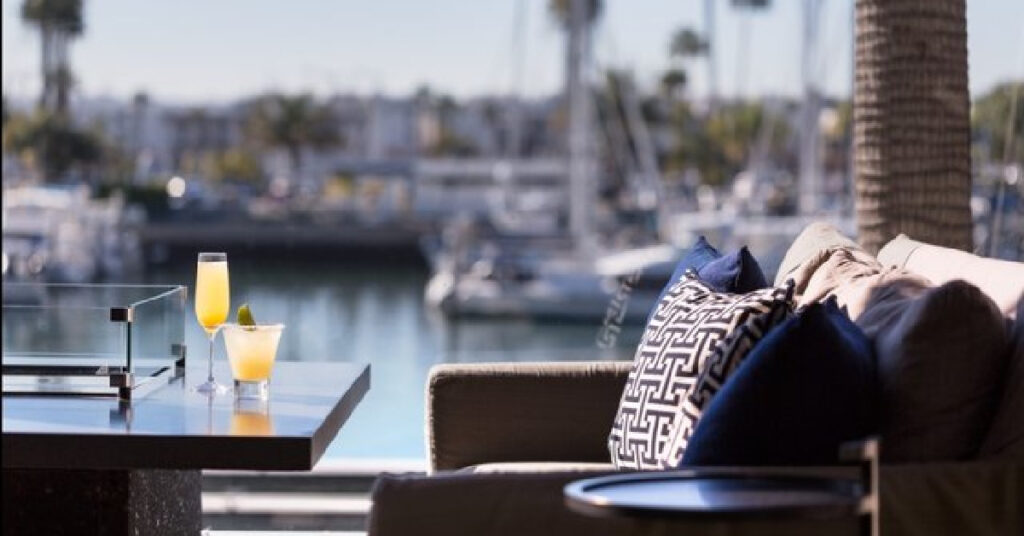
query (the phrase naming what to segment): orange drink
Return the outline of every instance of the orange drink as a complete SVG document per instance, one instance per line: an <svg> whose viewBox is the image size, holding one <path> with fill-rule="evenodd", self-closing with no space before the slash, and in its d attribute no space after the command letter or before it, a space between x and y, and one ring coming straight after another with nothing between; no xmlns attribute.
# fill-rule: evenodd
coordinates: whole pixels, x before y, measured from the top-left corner
<svg viewBox="0 0 1024 536"><path fill-rule="evenodd" d="M268 393L268 384L275 359L278 346L284 326L280 324L246 326L235 324L224 324L221 328L224 335L228 358L235 383L236 393L241 397L267 398Z"/></svg>

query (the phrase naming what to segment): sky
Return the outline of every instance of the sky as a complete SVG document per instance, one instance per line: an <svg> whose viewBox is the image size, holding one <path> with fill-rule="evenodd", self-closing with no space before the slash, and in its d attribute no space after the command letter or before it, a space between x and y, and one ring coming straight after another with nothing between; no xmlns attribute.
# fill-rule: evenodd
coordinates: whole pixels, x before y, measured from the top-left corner
<svg viewBox="0 0 1024 536"><path fill-rule="evenodd" d="M71 57L80 95L125 97L144 90L157 100L186 103L221 102L269 90L406 95L423 85L460 97L488 94L546 95L558 91L563 82L564 48L562 32L549 16L546 0L85 0L86 32L72 46ZM726 0L716 1L716 60L721 95L798 95L801 90L801 0L774 0L772 8L754 12L733 9ZM666 50L673 31L686 25L703 30L703 0L605 0L605 11L594 33L594 68L631 68L640 84L650 87L671 63ZM1024 78L1024 0L967 0L970 87L976 95L1003 80ZM851 0L823 0L814 76L830 95L841 97L850 94ZM25 99L38 93L39 37L19 19L21 0L2 0L3 93ZM705 61L687 63L691 95L704 96L709 87Z"/></svg>

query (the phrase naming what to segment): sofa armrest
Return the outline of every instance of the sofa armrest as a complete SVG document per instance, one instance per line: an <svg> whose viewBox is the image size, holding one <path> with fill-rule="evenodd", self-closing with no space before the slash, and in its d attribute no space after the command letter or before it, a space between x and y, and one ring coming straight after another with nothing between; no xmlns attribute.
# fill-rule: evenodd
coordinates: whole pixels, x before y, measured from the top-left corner
<svg viewBox="0 0 1024 536"><path fill-rule="evenodd" d="M427 439L431 471L450 470L481 463L515 461L553 461L608 462L607 440L630 367L631 362L544 362L536 363L439 364L431 370L427 391Z"/></svg>

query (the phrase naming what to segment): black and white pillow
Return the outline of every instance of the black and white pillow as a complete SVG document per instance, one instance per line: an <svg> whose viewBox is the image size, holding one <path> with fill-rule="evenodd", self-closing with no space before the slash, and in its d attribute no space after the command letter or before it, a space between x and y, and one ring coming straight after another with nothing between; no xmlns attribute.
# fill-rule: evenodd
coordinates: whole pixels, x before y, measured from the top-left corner
<svg viewBox="0 0 1024 536"><path fill-rule="evenodd" d="M636 353L609 439L609 446L613 464L619 469L656 469L677 467L689 438L708 402L757 341L769 330L792 314L792 287L767 288L744 294L717 293L689 273L666 292L650 319Z"/></svg>

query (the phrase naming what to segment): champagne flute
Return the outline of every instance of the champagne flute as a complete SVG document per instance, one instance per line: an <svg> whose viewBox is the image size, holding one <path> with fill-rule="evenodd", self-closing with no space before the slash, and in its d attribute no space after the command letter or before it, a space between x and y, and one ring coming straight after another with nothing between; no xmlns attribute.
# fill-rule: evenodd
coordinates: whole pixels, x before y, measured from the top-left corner
<svg viewBox="0 0 1024 536"><path fill-rule="evenodd" d="M226 253L211 253L205 252L198 255L195 300L195 313L199 324L206 332L210 342L208 376L207 381L195 389L200 392L210 394L227 392L227 387L217 383L213 377L214 342L218 331L229 315L230 305L229 280L227 258Z"/></svg>

